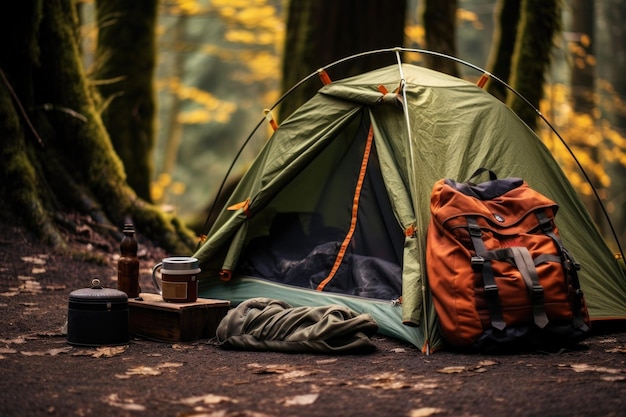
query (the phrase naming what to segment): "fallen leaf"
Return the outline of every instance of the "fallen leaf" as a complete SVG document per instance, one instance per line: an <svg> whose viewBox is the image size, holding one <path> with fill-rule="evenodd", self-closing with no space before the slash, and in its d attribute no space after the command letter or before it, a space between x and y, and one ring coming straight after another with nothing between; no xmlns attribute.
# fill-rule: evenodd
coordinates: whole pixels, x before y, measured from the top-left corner
<svg viewBox="0 0 626 417"><path fill-rule="evenodd" d="M480 361L477 365L469 366L453 366L445 367L436 371L440 373L453 374L458 373L469 372L482 373L488 370L484 368L488 366L493 366L498 364L498 362L489 360Z"/></svg>
<svg viewBox="0 0 626 417"><path fill-rule="evenodd" d="M27 356L47 356L45 355L55 356L62 353L66 353L70 352L73 348L71 346L67 347L52 349L45 351L20 351L21 354Z"/></svg>
<svg viewBox="0 0 626 417"><path fill-rule="evenodd" d="M12 354L17 353L17 351L16 349L8 348L0 348L0 354Z"/></svg>
<svg viewBox="0 0 626 417"><path fill-rule="evenodd" d="M422 382L414 383L411 388L421 391L430 390L435 389L439 387L439 383L436 381L424 381Z"/></svg>
<svg viewBox="0 0 626 417"><path fill-rule="evenodd" d="M21 257L21 260L28 263L32 263L38 265L45 265L47 261L48 255L46 254L40 254L38 255Z"/></svg>
<svg viewBox="0 0 626 417"><path fill-rule="evenodd" d="M13 339L0 339L0 343L5 344L22 344L26 343L26 337L24 336L19 336Z"/></svg>
<svg viewBox="0 0 626 417"><path fill-rule="evenodd" d="M47 284L44 288L45 290L52 291L57 291L64 290L68 287L66 285L58 284Z"/></svg>
<svg viewBox="0 0 626 417"><path fill-rule="evenodd" d="M121 346L108 346L98 347L95 352L90 355L96 358L104 357L109 358L118 355L122 353L128 349L129 345L125 345Z"/></svg>
<svg viewBox="0 0 626 417"><path fill-rule="evenodd" d="M409 413L409 417L427 417L436 414L440 413L445 412L445 410L440 408L428 407L423 407L423 408L411 410Z"/></svg>
<svg viewBox="0 0 626 417"><path fill-rule="evenodd" d="M112 394L104 399L104 402L114 407L115 407L130 411L145 411L146 407L142 405L134 403L133 399L123 400L120 399L117 394Z"/></svg>
<svg viewBox="0 0 626 417"><path fill-rule="evenodd" d="M173 344L172 347L175 350L182 351L189 350L194 348L195 347L191 345L179 344Z"/></svg>
<svg viewBox="0 0 626 417"><path fill-rule="evenodd" d="M284 406L306 405L310 405L314 403L318 398L319 394L315 393L316 394L307 394L299 395L292 397L290 397L284 400Z"/></svg>
<svg viewBox="0 0 626 417"><path fill-rule="evenodd" d="M604 376L600 377L600 379L605 381L612 382L619 382L626 381L626 376Z"/></svg>
<svg viewBox="0 0 626 417"><path fill-rule="evenodd" d="M277 364L261 365L257 363L251 363L246 365L247 368L252 370L254 373L261 374L266 374L266 373L270 374L274 373L278 374L282 374L293 371L294 367L290 365L286 364Z"/></svg>
<svg viewBox="0 0 626 417"><path fill-rule="evenodd" d="M156 376L161 374L161 371L158 369L146 366L139 366L130 369L126 371L127 376L128 375L135 375L152 376Z"/></svg>
<svg viewBox="0 0 626 417"><path fill-rule="evenodd" d="M202 396L196 396L187 398L180 401L180 403L191 406L200 402L207 405L223 403L224 402L237 403L238 401L233 399L229 397L212 394L207 394Z"/></svg>
<svg viewBox="0 0 626 417"><path fill-rule="evenodd" d="M373 383L362 387L366 388L370 388L392 390L403 389L412 387L412 384L404 379L402 375L396 373L390 372L379 373L371 376L374 381Z"/></svg>
<svg viewBox="0 0 626 417"><path fill-rule="evenodd" d="M184 366L184 364L182 363L175 363L168 362L158 365L158 368L175 368Z"/></svg>
<svg viewBox="0 0 626 417"><path fill-rule="evenodd" d="M465 372L468 368L465 366L448 366L437 370L437 372L447 374L453 374Z"/></svg>
<svg viewBox="0 0 626 417"><path fill-rule="evenodd" d="M317 371L313 370L292 370L294 371L289 371L284 373L280 375L279 379L293 379L307 376L312 375L317 373Z"/></svg>
<svg viewBox="0 0 626 417"><path fill-rule="evenodd" d="M598 367L586 364L571 364L570 367L576 372L597 372L615 374L626 373L626 370L611 368L602 367Z"/></svg>
<svg viewBox="0 0 626 417"><path fill-rule="evenodd" d="M622 346L614 348L605 350L606 352L611 353L626 353L626 347L625 347Z"/></svg>
<svg viewBox="0 0 626 417"><path fill-rule="evenodd" d="M69 346L67 347L52 349L51 349L47 351L49 355L54 356L58 355L56 354L67 353L71 351L72 351L73 347Z"/></svg>

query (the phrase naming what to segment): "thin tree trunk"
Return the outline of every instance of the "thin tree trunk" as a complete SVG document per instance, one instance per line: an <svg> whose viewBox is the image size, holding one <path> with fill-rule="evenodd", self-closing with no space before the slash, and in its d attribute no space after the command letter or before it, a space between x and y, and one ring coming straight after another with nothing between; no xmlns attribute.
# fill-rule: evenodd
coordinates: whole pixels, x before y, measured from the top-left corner
<svg viewBox="0 0 626 417"><path fill-rule="evenodd" d="M426 49L452 56L457 58L456 35L456 22L457 0L423 0L421 14L425 32L425 37ZM446 58L426 54L424 58L427 67L458 77L460 73L457 62Z"/></svg>
<svg viewBox="0 0 626 417"><path fill-rule="evenodd" d="M576 38L574 42L575 47L573 63L571 75L571 86L574 111L581 113L591 114L596 107L594 96L595 84L595 65L589 58L594 58L594 33L595 19L594 4L593 0L572 0L571 8L572 12L572 26L571 30Z"/></svg>
<svg viewBox="0 0 626 417"><path fill-rule="evenodd" d="M160 172L171 175L175 167L179 149L182 138L182 124L177 120L182 107L181 100L174 90L171 95L171 99L168 108L167 135L165 135L165 151L163 154L163 162ZM184 63L184 53L176 51L174 53L171 77L182 78ZM184 14L177 18L174 28L174 42L176 43L184 41L183 35L187 24L187 16Z"/></svg>
<svg viewBox="0 0 626 417"><path fill-rule="evenodd" d="M506 83L509 83L511 68L511 62L514 51L520 14L520 4L519 0L498 0L494 13L495 27L494 34L487 66L488 71ZM490 93L502 101L505 101L507 95L508 89L501 83L489 80L485 88Z"/></svg>
<svg viewBox="0 0 626 417"><path fill-rule="evenodd" d="M575 112L588 115L593 121L596 107L595 97L595 65L590 58L594 58L594 37L595 15L593 0L572 0L570 8L572 12L572 23L571 32L575 38L572 43L574 47L569 49L573 51L570 86L571 90L572 105ZM602 210L595 198L588 198L587 205L599 228L603 230L604 218ZM599 149L594 145L590 146L582 144L593 163L600 164L600 156ZM593 172L588 172L592 183L601 194L600 184Z"/></svg>
<svg viewBox="0 0 626 417"><path fill-rule="evenodd" d="M623 74L626 63L626 30L624 23L626 16L626 4L619 0L609 0L598 4L603 12L607 23L610 36L607 36L608 43L604 51L607 68L606 76L614 91L610 98L612 102L621 103L613 108L613 114L608 115L616 129L624 136L626 135L626 111L623 106L626 101L626 78ZM608 192L611 197L610 205L615 208L611 212L613 225L623 245L626 241L626 188L624 183L626 178L626 165L617 163L607 167L611 176L611 186Z"/></svg>
<svg viewBox="0 0 626 417"><path fill-rule="evenodd" d="M391 2L382 0L290 0L288 7L283 70L282 90L286 91L304 78L318 69L339 59L358 53L380 49L403 46L406 9L406 0L395 0ZM395 57L391 53L368 55L334 67L329 72L330 79L339 79L377 68L395 63ZM284 118L316 93L321 85L319 79L315 78L291 94L281 105L279 118Z"/></svg>
<svg viewBox="0 0 626 417"><path fill-rule="evenodd" d="M545 76L550 65L554 37L561 29L561 0L523 0L521 5L520 20L514 55L512 63L511 86L529 101L532 106L538 109L542 97L545 80ZM506 102L526 123L531 129L535 130L537 126L537 115L536 111L515 95L509 93Z"/></svg>

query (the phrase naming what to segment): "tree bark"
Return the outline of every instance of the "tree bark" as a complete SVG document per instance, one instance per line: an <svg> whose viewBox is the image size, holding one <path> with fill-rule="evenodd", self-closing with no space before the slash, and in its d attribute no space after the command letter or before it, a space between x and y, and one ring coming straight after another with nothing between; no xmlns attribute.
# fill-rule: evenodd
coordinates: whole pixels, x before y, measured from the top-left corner
<svg viewBox="0 0 626 417"><path fill-rule="evenodd" d="M555 35L561 30L561 0L523 0L521 5L518 32L512 64L511 86L529 101L531 105L538 109L542 97L546 73L550 65L551 60L550 56ZM526 123L531 129L536 130L538 113L515 94L509 93L506 102Z"/></svg>
<svg viewBox="0 0 626 417"><path fill-rule="evenodd" d="M598 55L605 54L603 60L601 55L598 59L603 61L607 69L599 76L607 78L613 90L607 100L617 105L611 106L612 113L602 115L608 117L622 136L626 135L626 94L626 78L623 74L626 63L626 30L623 23L626 18L626 5L623 1L611 0L602 2L597 4L604 15L607 25L608 36L606 46L603 51L598 51ZM607 168L611 176L611 184L608 194L612 197L609 203L614 208L612 212L613 225L621 242L626 242L626 193L623 180L626 179L626 163L614 163Z"/></svg>
<svg viewBox="0 0 626 417"><path fill-rule="evenodd" d="M320 68L342 58L358 53L380 49L403 46L406 9L406 0L396 0L391 2L382 0L290 0L288 7L283 68L282 89L284 93L301 80ZM372 54L333 67L329 72L330 79L339 79L395 63L394 54ZM280 119L284 118L315 94L321 85L319 79L313 79L293 92L280 105Z"/></svg>
<svg viewBox="0 0 626 417"><path fill-rule="evenodd" d="M0 15L0 34L5 41L0 56L0 130L3 160L0 166L0 199L6 209L53 246L63 249L68 247L60 226L70 224L69 215L73 213L88 214L96 226L112 231L117 237L124 222L130 217L138 232L162 245L166 250L182 254L192 251L194 244L192 233L175 217L168 216L138 197L127 184L123 166L113 147L95 105L93 90L89 88L81 62L78 41L78 21L73 0L27 0L15 4L13 12Z"/></svg>
<svg viewBox="0 0 626 417"><path fill-rule="evenodd" d="M514 51L520 14L520 4L519 0L498 0L494 13L494 20L496 21L493 40L487 65L487 70L501 80L508 84L511 71L511 62ZM503 84L490 79L485 87L485 89L501 101L505 101L508 90Z"/></svg>
<svg viewBox="0 0 626 417"><path fill-rule="evenodd" d="M571 74L571 85L574 111L589 114L595 109L596 105L594 98L595 82L595 65L587 59L594 56L594 22L595 18L594 5L592 0L573 0L571 5L572 15L572 26L571 30L576 38L574 42L576 47Z"/></svg>
<svg viewBox="0 0 626 417"><path fill-rule="evenodd" d="M125 168L128 183L143 200L150 201L150 183L153 171L152 150L154 145L155 97L153 82L156 60L155 31L158 0L101 0L95 2L96 7L98 34L93 77L104 102L102 117L114 147L121 159Z"/></svg>
<svg viewBox="0 0 626 417"><path fill-rule="evenodd" d="M422 4L421 14L425 32L425 43L426 49L452 56L457 58L456 35L456 22L457 0L424 0ZM458 65L455 61L445 58L427 54L423 56L427 67L458 77L460 76Z"/></svg>

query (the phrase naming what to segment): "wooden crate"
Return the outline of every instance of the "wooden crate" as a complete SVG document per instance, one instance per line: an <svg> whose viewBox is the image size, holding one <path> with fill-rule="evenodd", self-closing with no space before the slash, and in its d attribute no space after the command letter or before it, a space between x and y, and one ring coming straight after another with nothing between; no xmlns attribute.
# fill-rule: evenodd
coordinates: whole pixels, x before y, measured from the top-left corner
<svg viewBox="0 0 626 417"><path fill-rule="evenodd" d="M141 293L139 299L129 299L129 334L154 340L170 342L185 342L214 337L217 327L230 308L230 301L222 300L198 298L196 302L190 303L173 303L164 301L160 295L149 293Z"/></svg>

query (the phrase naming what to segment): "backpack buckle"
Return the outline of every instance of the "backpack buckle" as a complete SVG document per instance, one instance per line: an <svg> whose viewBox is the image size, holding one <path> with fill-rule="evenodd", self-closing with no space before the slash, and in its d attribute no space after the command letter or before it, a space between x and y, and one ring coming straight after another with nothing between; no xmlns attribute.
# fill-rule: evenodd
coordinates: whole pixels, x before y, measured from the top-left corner
<svg viewBox="0 0 626 417"><path fill-rule="evenodd" d="M481 256L475 255L477 256L472 256L470 260L472 268L475 271L481 271L485 262L485 259Z"/></svg>
<svg viewBox="0 0 626 417"><path fill-rule="evenodd" d="M482 237L482 233L481 228L477 225L473 224L469 224L468 227L469 234L473 237Z"/></svg>
<svg viewBox="0 0 626 417"><path fill-rule="evenodd" d="M495 292L496 293L498 292L498 288L496 284L488 284L490 285L485 285L484 288L486 293L491 293Z"/></svg>

